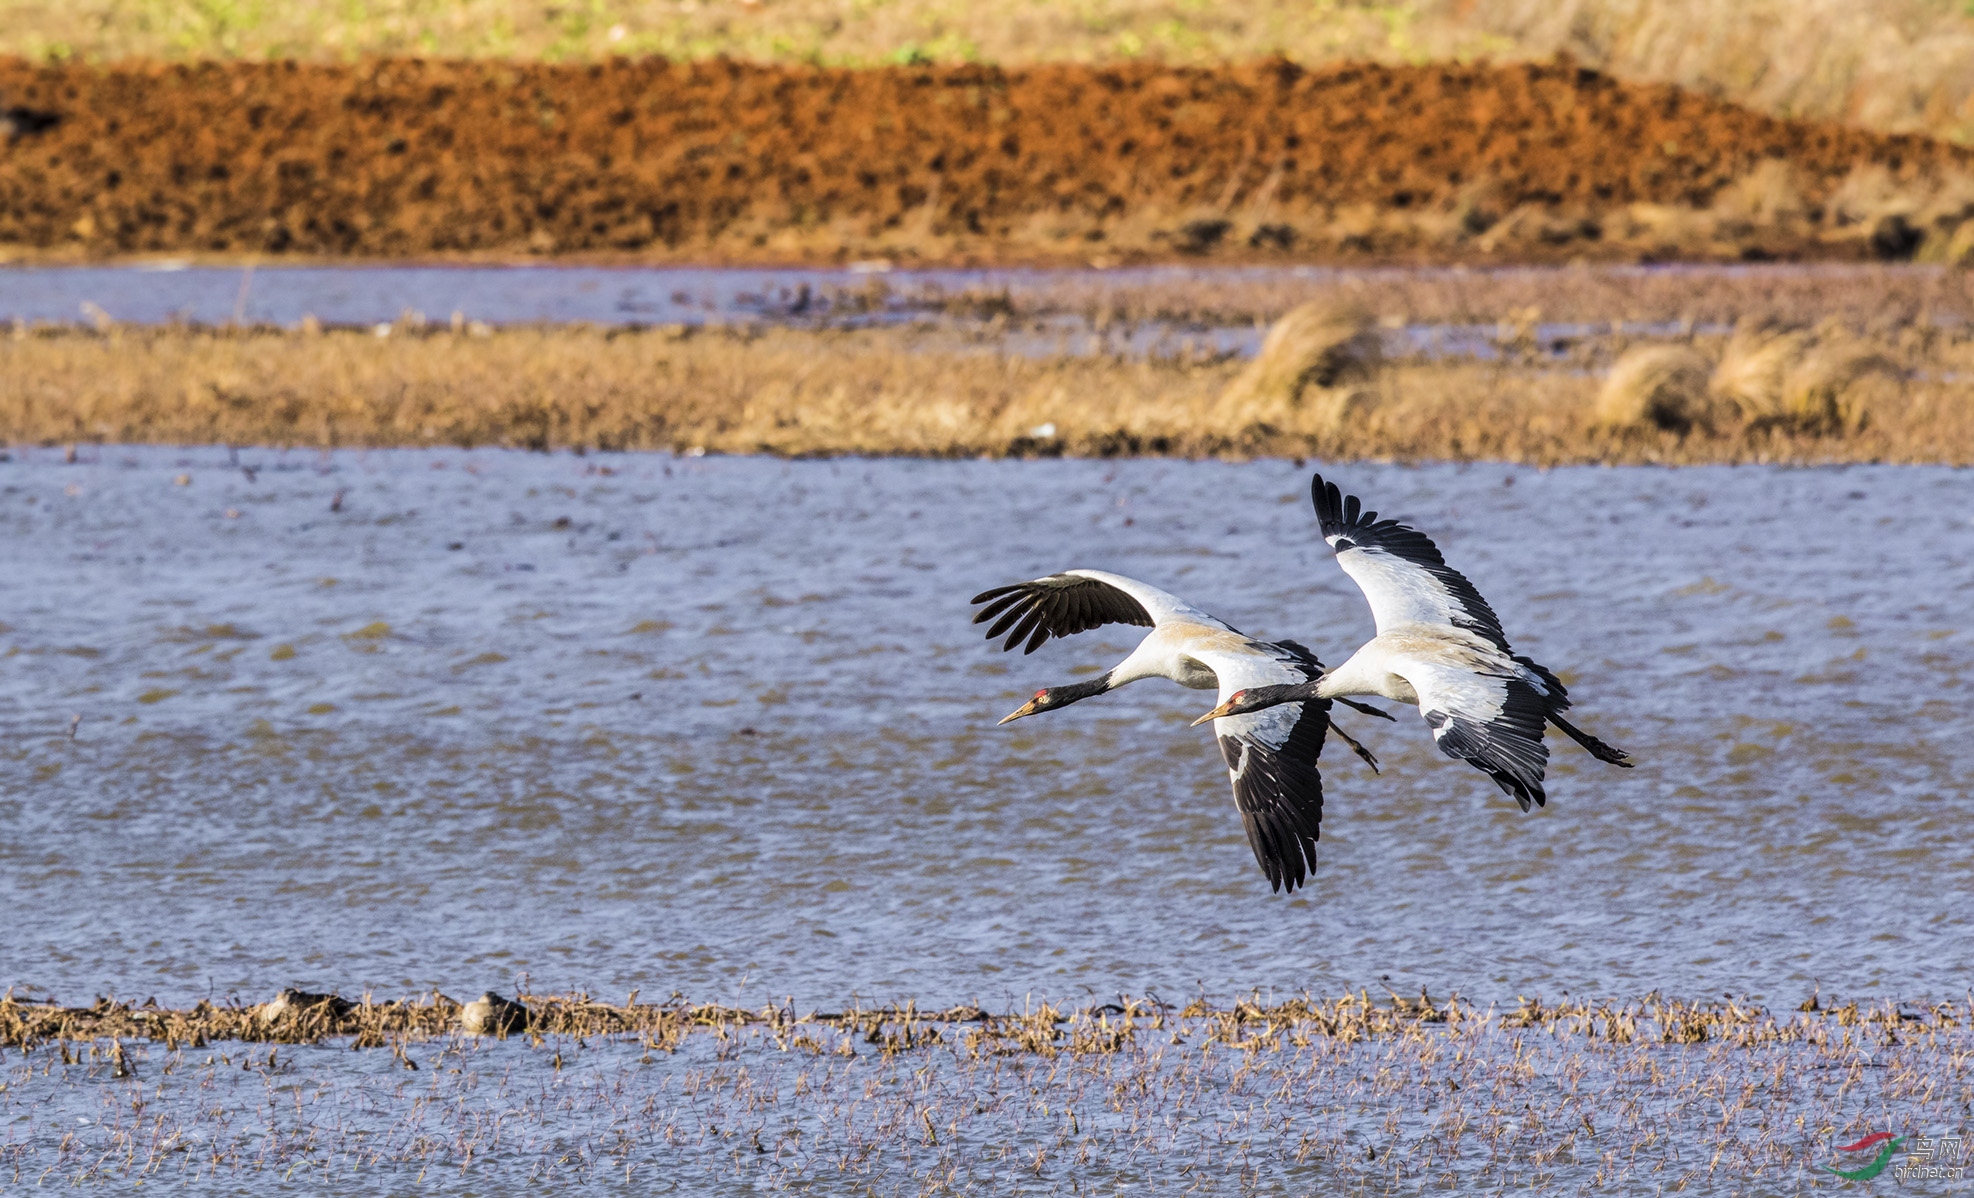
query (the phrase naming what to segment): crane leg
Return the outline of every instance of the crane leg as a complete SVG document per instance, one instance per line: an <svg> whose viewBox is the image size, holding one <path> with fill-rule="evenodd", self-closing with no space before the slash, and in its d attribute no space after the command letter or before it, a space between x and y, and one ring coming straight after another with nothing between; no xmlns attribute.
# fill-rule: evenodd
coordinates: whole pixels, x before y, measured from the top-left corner
<svg viewBox="0 0 1974 1198"><path fill-rule="evenodd" d="M1389 721L1395 721L1395 717L1385 710L1348 698L1339 698L1333 701L1340 703L1362 713Z"/></svg>
<svg viewBox="0 0 1974 1198"><path fill-rule="evenodd" d="M1343 741L1363 760L1373 769L1374 773L1381 773L1381 768L1374 754L1366 747L1332 722L1330 726L1330 731Z"/></svg>

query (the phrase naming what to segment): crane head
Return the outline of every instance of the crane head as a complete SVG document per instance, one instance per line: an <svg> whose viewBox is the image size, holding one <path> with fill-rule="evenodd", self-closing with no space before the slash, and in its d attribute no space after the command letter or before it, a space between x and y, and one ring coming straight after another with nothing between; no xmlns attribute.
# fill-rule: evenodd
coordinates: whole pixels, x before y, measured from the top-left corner
<svg viewBox="0 0 1974 1198"><path fill-rule="evenodd" d="M1283 703L1315 697L1312 682L1257 686L1234 691L1221 705L1194 721L1194 726L1218 719L1246 714L1276 706Z"/></svg>
<svg viewBox="0 0 1974 1198"><path fill-rule="evenodd" d="M1106 672L1097 678L1084 682L1039 689L1030 700L1014 712L998 722L1004 724L1026 716L1060 708L1104 692L1111 688L1110 673Z"/></svg>
<svg viewBox="0 0 1974 1198"><path fill-rule="evenodd" d="M1067 702L1054 697L1054 688L1044 688L1037 691L1031 699L1015 711L998 721L1002 725L1027 716L1050 710Z"/></svg>

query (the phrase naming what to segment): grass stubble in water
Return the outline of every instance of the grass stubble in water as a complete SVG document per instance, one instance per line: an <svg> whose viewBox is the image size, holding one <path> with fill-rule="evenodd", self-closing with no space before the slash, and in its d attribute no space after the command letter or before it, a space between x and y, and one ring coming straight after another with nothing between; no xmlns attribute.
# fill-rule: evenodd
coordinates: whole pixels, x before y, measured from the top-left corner
<svg viewBox="0 0 1974 1198"><path fill-rule="evenodd" d="M532 996L532 1026L498 1038L456 1032L459 1005L436 995L410 1003L362 1004L338 1018L291 1011L271 1020L243 1008L61 1010L0 1001L7 1054L0 1108L17 1112L0 1155L9 1182L150 1182L211 1192L272 1175L302 1186L448 1180L468 1185L662 1183L702 1192L780 1189L884 1193L1135 1192L1276 1193L1465 1190L1772 1193L1808 1188L1852 1128L1961 1128L1974 1075L1968 1007L1835 1006L1779 1015L1733 1002L1522 1003L1504 1012L1446 999L1356 997L1167 1005L1128 998L1075 1011L1039 1003L1011 1013L880 1008L814 1013Z"/></svg>

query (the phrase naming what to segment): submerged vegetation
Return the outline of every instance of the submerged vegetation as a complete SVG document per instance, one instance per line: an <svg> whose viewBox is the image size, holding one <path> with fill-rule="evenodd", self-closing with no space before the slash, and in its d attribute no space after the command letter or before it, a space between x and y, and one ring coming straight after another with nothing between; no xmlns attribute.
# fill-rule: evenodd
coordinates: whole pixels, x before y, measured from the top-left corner
<svg viewBox="0 0 1974 1198"><path fill-rule="evenodd" d="M1117 1053L1148 1033L1247 1051L1305 1048L1321 1037L1350 1042L1404 1037L1434 1026L1540 1031L1613 1043L1724 1043L1744 1048L1793 1042L1848 1048L1898 1043L1900 1029L1934 1037L1968 1027L1969 1011L1950 1002L1927 1005L1826 1003L1816 994L1790 1014L1739 1001L1690 1002L1653 995L1639 1001L1553 1002L1525 998L1506 1014L1461 1000L1391 994L1374 1002L1367 992L1266 1002L1258 996L1218 1006L1201 996L1179 1007L1149 996L1080 1008L1033 1001L1020 1012L991 1012L977 1005L923 1009L911 1003L798 1014L791 1003L754 1008L690 1003L676 994L663 1003L609 1003L586 994L501 996L490 993L465 1003L437 993L385 1001L289 990L262 1004L202 1001L181 1010L102 998L85 1008L0 995L0 1046L26 1053L76 1042L135 1039L200 1049L216 1042L309 1044L346 1037L354 1048L379 1047L459 1032L528 1038L633 1035L644 1048L672 1052L693 1036L762 1032L778 1049L851 1056L867 1051L889 1054L944 1045L974 1056L1031 1053L1044 1056ZM507 1015L498 1021L486 1018L489 1007Z"/></svg>
<svg viewBox="0 0 1974 1198"><path fill-rule="evenodd" d="M12 1113L0 1176L71 1180L374 1176L452 1168L467 1178L582 1181L650 1177L764 1185L843 1182L925 1194L1163 1179L1248 1190L1297 1183L1356 1187L1513 1185L1517 1190L1752 1185L1771 1192L1805 1185L1839 1145L1873 1131L1957 1128L1974 1088L1966 1008L1810 1003L1785 1015L1740 1002L1522 1002L1508 1012L1430 998L1354 996L1173 1004L1128 998L1075 1010L1037 1003L1009 1013L890 1006L798 1015L788 1003L751 1010L683 1002L609 1004L583 996L527 996L528 1027L504 1037L459 1032L460 1004L436 995L401 1003L305 1001L281 1011L205 1003L182 1012L103 1001L84 1009L0 1000L0 1112Z"/></svg>

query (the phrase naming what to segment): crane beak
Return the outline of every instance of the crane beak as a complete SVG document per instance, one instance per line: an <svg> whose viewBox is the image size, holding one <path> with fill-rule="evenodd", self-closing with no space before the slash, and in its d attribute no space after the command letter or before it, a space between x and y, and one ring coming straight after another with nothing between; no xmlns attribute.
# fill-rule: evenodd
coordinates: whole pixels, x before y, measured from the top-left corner
<svg viewBox="0 0 1974 1198"><path fill-rule="evenodd" d="M1192 726L1198 726L1220 718L1224 718L1233 714L1230 709L1235 704L1231 701L1224 703L1192 722Z"/></svg>
<svg viewBox="0 0 1974 1198"><path fill-rule="evenodd" d="M1004 725L1012 721L1037 713L1037 700L1031 700L1020 708L998 721L997 726Z"/></svg>

